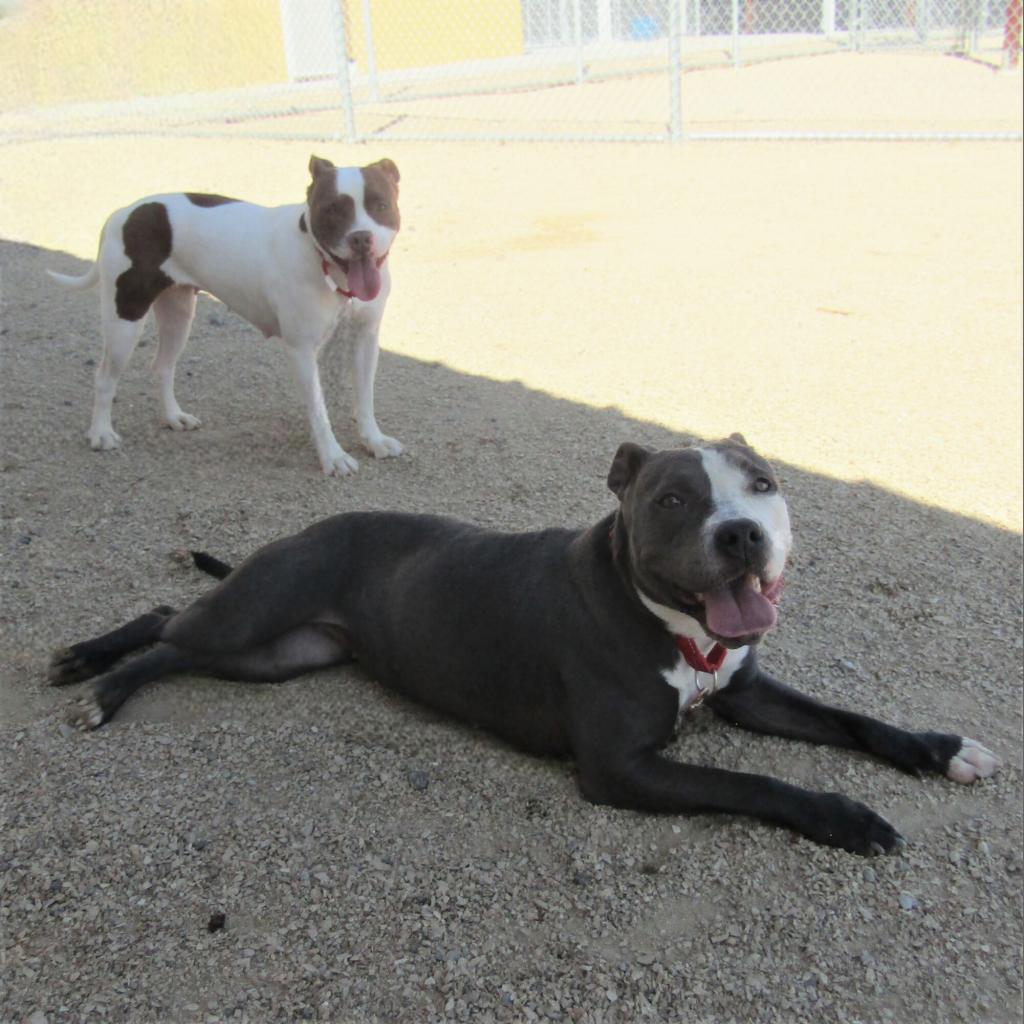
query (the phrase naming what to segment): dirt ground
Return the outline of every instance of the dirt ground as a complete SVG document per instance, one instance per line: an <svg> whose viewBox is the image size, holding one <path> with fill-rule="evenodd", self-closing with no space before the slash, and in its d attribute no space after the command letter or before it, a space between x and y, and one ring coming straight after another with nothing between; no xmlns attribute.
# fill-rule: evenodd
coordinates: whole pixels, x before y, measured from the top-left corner
<svg viewBox="0 0 1024 1024"><path fill-rule="evenodd" d="M1019 1021L1022 989L1021 426L1021 148L1015 144L695 144L680 148L400 144L377 148L223 140L96 139L0 146L0 257L3 349L2 790L0 1021L726 1021ZM207 585L169 555L198 545L229 560L337 510L381 508L439 511L508 530L593 522L613 506L603 478L619 441L674 445L739 430L780 465L797 533L780 626L762 654L768 669L814 695L908 726L966 732L998 751L1002 774L967 790L940 779L915 780L860 756L739 734L700 714L684 723L672 756L843 791L888 816L912 842L904 855L866 862L746 820L662 818L592 807L577 795L571 764L536 760L386 695L356 671L331 671L278 687L179 679L149 687L106 730L82 737L61 726L68 694L45 687L48 653L163 602L181 606ZM123 449L93 454L84 440L98 340L95 296L60 292L42 270L82 271L107 213L142 194L187 187L272 203L301 200L311 148L343 164L390 156L401 166L403 229L392 257L395 288L384 323L378 418L408 449L398 461L364 463L354 480L321 478L281 351L206 297L179 372L179 400L205 424L188 436L160 430L147 365L153 339L137 353L114 406ZM341 443L354 447L339 343L325 355L328 397ZM223 931L206 931L213 912L227 915Z"/></svg>

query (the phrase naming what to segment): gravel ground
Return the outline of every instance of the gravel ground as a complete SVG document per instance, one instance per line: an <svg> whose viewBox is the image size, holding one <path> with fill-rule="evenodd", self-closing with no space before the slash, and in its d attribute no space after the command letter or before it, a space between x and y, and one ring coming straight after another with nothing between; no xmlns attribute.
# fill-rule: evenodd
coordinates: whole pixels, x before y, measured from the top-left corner
<svg viewBox="0 0 1024 1024"><path fill-rule="evenodd" d="M104 214L131 196L178 183L288 202L309 148L232 143L163 147L100 141L9 148L0 155L3 298L2 772L0 1021L420 1021L1019 1021L1022 945L1019 153L1016 147L710 147L687 152L417 147L396 151L407 199L378 387L380 421L409 451L343 482L321 479L281 353L205 296L179 374L182 406L204 418L203 430L183 436L158 429L143 349L125 378L114 418L126 447L102 456L84 443L97 326L95 299L54 291L42 268L81 269ZM780 627L764 646L772 672L817 696L905 725L966 732L1002 756L1002 773L968 789L940 779L915 780L862 756L743 734L699 713L683 721L672 756L845 792L888 816L911 841L903 855L865 861L744 819L659 817L589 806L577 794L572 763L535 759L384 693L356 671L336 670L277 687L179 678L147 687L108 728L84 737L61 725L68 694L45 688L45 664L53 647L95 634L156 604L191 601L208 583L172 555L195 545L230 560L328 513L377 507L449 513L504 529L590 523L613 506L603 476L620 440L673 446L725 428L742 430L780 465L797 535ZM341 408L343 349L326 354L329 403ZM641 273L623 253L638 229L656 250ZM753 161L760 171L730 203L707 202L711 188L735 186ZM644 171L658 193L680 186L656 211L636 184ZM459 204L436 202L456 170L466 177ZM829 277L819 242L848 244ZM60 178L60 202L34 198ZM872 259L873 229L892 246ZM341 443L352 443L353 428L338 414Z"/></svg>

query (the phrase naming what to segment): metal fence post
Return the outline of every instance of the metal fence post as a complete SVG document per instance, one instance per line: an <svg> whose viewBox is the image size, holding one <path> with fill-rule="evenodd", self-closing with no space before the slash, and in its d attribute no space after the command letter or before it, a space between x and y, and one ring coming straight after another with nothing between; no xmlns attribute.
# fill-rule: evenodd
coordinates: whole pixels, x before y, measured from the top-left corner
<svg viewBox="0 0 1024 1024"><path fill-rule="evenodd" d="M582 35L581 0L573 0L573 32L575 52L576 72L576 84L582 84L584 79L584 69Z"/></svg>
<svg viewBox="0 0 1024 1024"><path fill-rule="evenodd" d="M821 27L822 34L831 35L835 34L836 18L835 0L822 0Z"/></svg>
<svg viewBox="0 0 1024 1024"><path fill-rule="evenodd" d="M365 43L367 54L367 68L371 99L379 102L380 97L373 32L370 0L362 0L362 11Z"/></svg>
<svg viewBox="0 0 1024 1024"><path fill-rule="evenodd" d="M348 46L341 0L335 0L330 4L334 39L339 89L345 120L344 142L357 142L357 136L349 70Z"/></svg>
<svg viewBox="0 0 1024 1024"><path fill-rule="evenodd" d="M670 138L673 143L683 142L682 108L681 99L681 55L683 28L683 17L682 4L688 0L668 0L669 10L669 30L668 34L669 56L670 122Z"/></svg>
<svg viewBox="0 0 1024 1024"><path fill-rule="evenodd" d="M916 23L915 27L919 40L926 43L929 35L930 7L929 0L918 0L916 15Z"/></svg>
<svg viewBox="0 0 1024 1024"><path fill-rule="evenodd" d="M739 45L739 0L731 0L732 36L732 65L737 68L740 64Z"/></svg>

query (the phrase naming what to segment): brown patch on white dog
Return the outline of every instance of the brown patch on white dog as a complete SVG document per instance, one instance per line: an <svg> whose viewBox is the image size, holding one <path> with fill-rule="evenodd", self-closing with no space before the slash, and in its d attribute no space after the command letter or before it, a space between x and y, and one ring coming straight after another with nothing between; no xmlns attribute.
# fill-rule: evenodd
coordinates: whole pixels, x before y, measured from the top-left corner
<svg viewBox="0 0 1024 1024"><path fill-rule="evenodd" d="M398 231L400 227L400 216L397 202L400 177L398 169L394 162L386 158L361 168L365 184L364 205L370 217L380 224Z"/></svg>
<svg viewBox="0 0 1024 1024"><path fill-rule="evenodd" d="M124 224L122 234L125 253L132 263L131 267L117 277L115 289L115 306L118 316L127 321L138 321L145 316L156 297L175 282L160 269L172 252L172 233L167 211L163 203L149 202L141 205L131 212Z"/></svg>
<svg viewBox="0 0 1024 1024"><path fill-rule="evenodd" d="M337 190L336 166L328 160L312 155L309 165L312 181L307 190L307 199L310 215L310 228L316 242L328 252L342 243L352 226L356 213L354 199L348 195L340 195Z"/></svg>

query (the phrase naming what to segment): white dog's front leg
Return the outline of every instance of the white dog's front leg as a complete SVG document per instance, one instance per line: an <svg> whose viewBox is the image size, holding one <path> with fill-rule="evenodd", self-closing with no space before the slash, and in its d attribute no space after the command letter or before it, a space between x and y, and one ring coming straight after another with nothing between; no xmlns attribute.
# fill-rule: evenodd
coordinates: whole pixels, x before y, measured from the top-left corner
<svg viewBox="0 0 1024 1024"><path fill-rule="evenodd" d="M400 455L403 448L399 441L382 433L376 421L374 410L374 384L379 354L379 320L356 331L353 343L353 378L356 422L359 434L365 445L377 459Z"/></svg>
<svg viewBox="0 0 1024 1024"><path fill-rule="evenodd" d="M307 410L313 439L324 473L328 475L346 476L358 470L358 461L342 449L333 432L325 405L317 363L318 351L316 347L285 341Z"/></svg>

